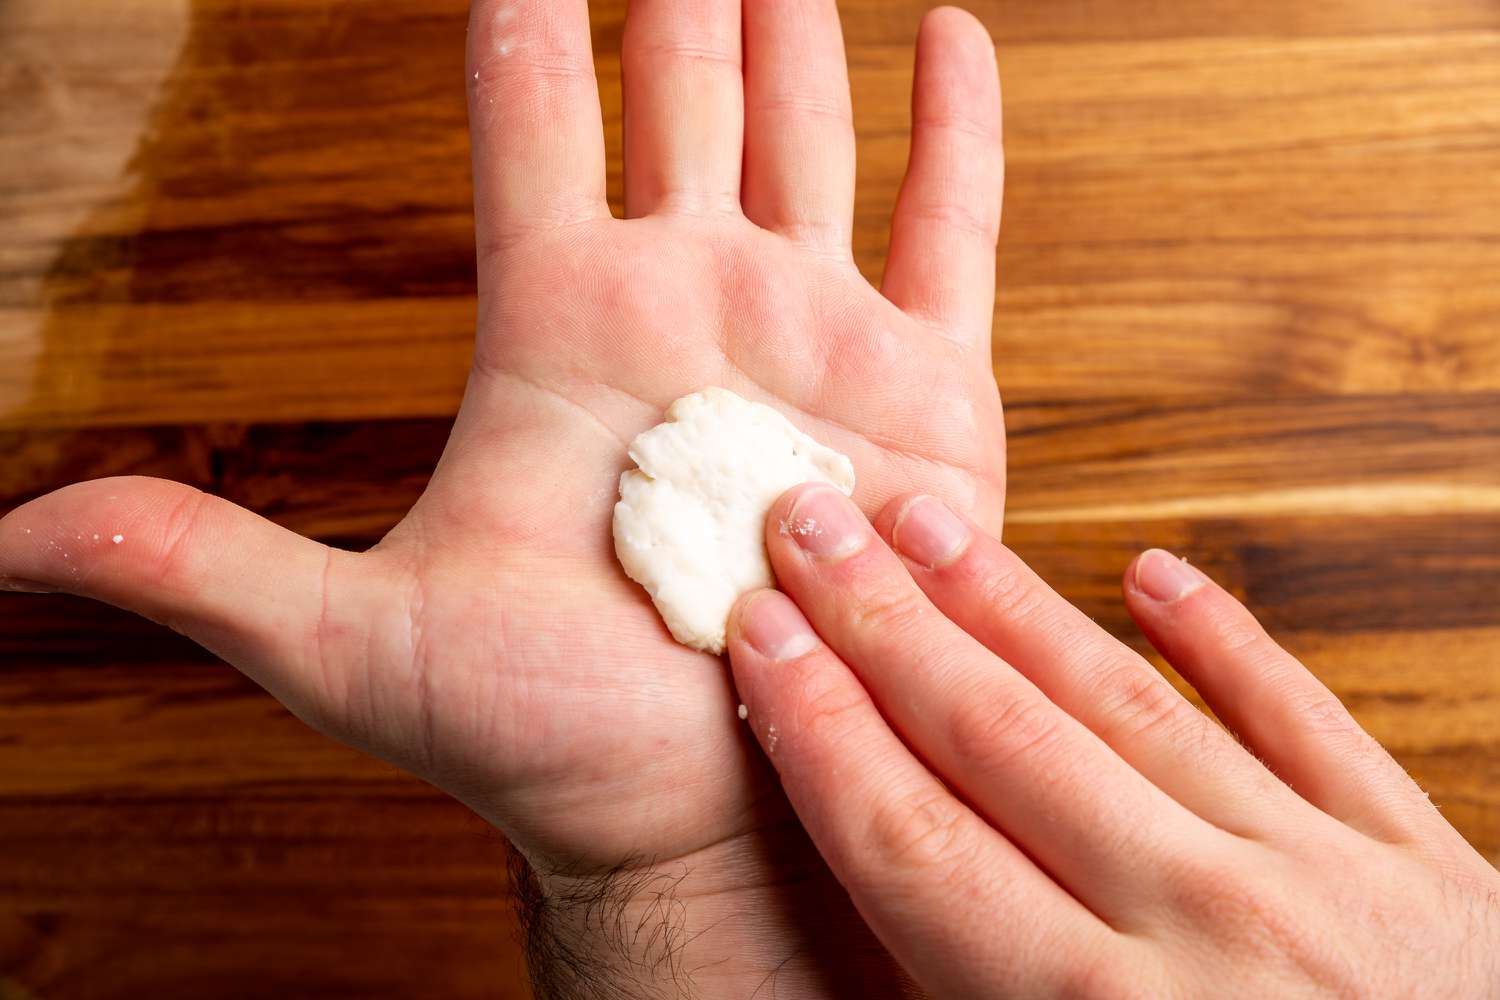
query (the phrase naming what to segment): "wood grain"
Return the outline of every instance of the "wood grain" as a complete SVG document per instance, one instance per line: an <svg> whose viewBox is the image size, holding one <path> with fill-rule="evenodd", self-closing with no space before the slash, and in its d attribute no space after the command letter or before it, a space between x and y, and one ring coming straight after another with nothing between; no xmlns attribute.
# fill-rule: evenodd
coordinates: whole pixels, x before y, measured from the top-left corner
<svg viewBox="0 0 1500 1000"><path fill-rule="evenodd" d="M1119 572L1147 544L1181 550L1233 588L1397 755L1487 858L1500 862L1500 281L1500 7L1491 0L1139 3L1092 0L973 0L998 42L1006 96L1007 193L994 342L1011 443L1009 542L1108 629L1143 649L1118 600ZM0 511L75 479L132 472L177 478L236 500L296 530L354 549L376 542L419 494L442 445L467 372L474 311L473 237L462 75L464 0L0 0ZM180 637L118 612L65 597L0 596L0 997L524 996L503 885L503 844L475 818L419 782L313 735L253 686ZM854 246L861 269L877 279L904 160L917 0L844 1L860 151ZM614 199L621 193L619 59L624 0L592 3Z"/></svg>

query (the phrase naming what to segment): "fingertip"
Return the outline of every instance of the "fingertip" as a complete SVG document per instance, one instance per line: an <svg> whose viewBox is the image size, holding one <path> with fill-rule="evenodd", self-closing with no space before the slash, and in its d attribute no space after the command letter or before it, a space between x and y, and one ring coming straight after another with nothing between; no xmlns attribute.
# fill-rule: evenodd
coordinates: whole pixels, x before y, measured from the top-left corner
<svg viewBox="0 0 1500 1000"><path fill-rule="evenodd" d="M952 5L944 5L932 9L923 16L919 29L919 45L923 42L969 46L977 53L981 47L988 52L989 58L994 59L994 46L991 34L986 26L976 15L964 8Z"/></svg>
<svg viewBox="0 0 1500 1000"><path fill-rule="evenodd" d="M732 677L742 707L755 705L758 701L757 668L762 665L762 659L746 639L744 619L746 610L762 595L768 592L769 588L759 588L742 594L733 606L727 619L724 652L728 660ZM749 713L750 709L746 708L745 715L740 715L743 720Z"/></svg>
<svg viewBox="0 0 1500 1000"><path fill-rule="evenodd" d="M1000 85L996 47L988 29L975 15L960 7L937 7L925 17L919 30L917 46L918 76L916 98L920 106L954 103L963 108L963 113L985 123L987 132L992 121L998 126L1000 116Z"/></svg>
<svg viewBox="0 0 1500 1000"><path fill-rule="evenodd" d="M740 595L731 608L726 624L726 648L737 640L743 641L744 635L743 616L746 610L759 596L772 590L772 588L756 588Z"/></svg>
<svg viewBox="0 0 1500 1000"><path fill-rule="evenodd" d="M1127 569L1124 579L1127 596L1136 596L1149 605L1165 606L1172 605L1189 597L1212 582L1207 575L1193 566L1186 560L1160 548L1151 548L1140 554Z"/></svg>
<svg viewBox="0 0 1500 1000"><path fill-rule="evenodd" d="M772 564L778 573L793 569L789 561L795 551L800 551L806 559L836 564L865 550L870 542L870 524L863 511L843 490L825 481L814 481L795 486L782 495L768 512L765 524L765 541Z"/></svg>
<svg viewBox="0 0 1500 1000"><path fill-rule="evenodd" d="M766 525L768 533L780 536L786 534L784 530L799 500L808 493L816 490L833 488L828 483L819 481L809 481L794 486L782 493L768 511Z"/></svg>
<svg viewBox="0 0 1500 1000"><path fill-rule="evenodd" d="M124 557L139 558L140 525L175 508L201 492L178 483L148 477L126 476L105 478L71 484L23 504L0 519L0 576L29 586L93 595L92 587L109 581L107 570Z"/></svg>
<svg viewBox="0 0 1500 1000"><path fill-rule="evenodd" d="M1144 556L1154 549L1147 549L1135 555L1127 565L1122 576L1122 591L1127 600L1138 596L1140 592L1137 582L1137 574L1139 566Z"/></svg>
<svg viewBox="0 0 1500 1000"><path fill-rule="evenodd" d="M799 659L822 645L817 634L802 612L790 598L775 589L762 589L745 596L736 605L732 613L729 634L733 658L733 643L737 640L741 650L751 652L757 661L777 663Z"/></svg>
<svg viewBox="0 0 1500 1000"><path fill-rule="evenodd" d="M73 484L32 501L0 520L0 575L25 589L48 589L100 600L175 628L237 665L284 700L295 696L302 682L292 675L317 654L310 651L321 628L333 632L342 609L329 599L330 549L192 486L151 477L114 477ZM366 572L356 576L359 594L380 593L384 579Z"/></svg>
<svg viewBox="0 0 1500 1000"><path fill-rule="evenodd" d="M749 725L768 755L774 755L783 735L776 724L788 716L795 717L807 683L821 673L823 665L818 651L826 649L796 605L781 592L767 587L743 595L732 610L725 643L738 700L737 717Z"/></svg>
<svg viewBox="0 0 1500 1000"><path fill-rule="evenodd" d="M926 494L918 491L911 491L897 496L886 503L873 521L874 526L883 540L894 547L895 529L909 505Z"/></svg>
<svg viewBox="0 0 1500 1000"><path fill-rule="evenodd" d="M917 61L943 70L943 74L950 82L962 84L963 98L987 107L992 99L997 105L985 111L998 115L1000 85L996 47L989 30L977 16L961 8L949 6L936 8L925 17L919 29L917 48Z"/></svg>

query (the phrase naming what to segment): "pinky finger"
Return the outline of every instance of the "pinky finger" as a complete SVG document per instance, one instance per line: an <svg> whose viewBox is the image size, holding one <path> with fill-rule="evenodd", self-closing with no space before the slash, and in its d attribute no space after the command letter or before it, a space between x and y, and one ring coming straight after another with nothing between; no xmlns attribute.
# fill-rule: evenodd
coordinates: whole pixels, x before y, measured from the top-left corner
<svg viewBox="0 0 1500 1000"><path fill-rule="evenodd" d="M1137 558L1125 575L1126 605L1149 640L1182 676L1197 689L1212 710L1286 782L1317 808L1377 839L1398 842L1428 841L1438 827L1457 837L1398 763L1358 724L1333 693L1301 663L1271 639L1246 607L1199 571L1165 551L1151 550Z"/></svg>
<svg viewBox="0 0 1500 1000"><path fill-rule="evenodd" d="M1117 945L1112 931L946 789L906 748L887 725L852 672L816 635L794 603L777 591L760 591L742 600L732 617L729 649L736 683L752 726L807 831L860 912L891 953L929 991L939 995L1054 995L1067 991L1072 974L1065 953L1108 957ZM955 930L1005 927L1003 936ZM1056 949L1056 941L1069 941L1069 949Z"/></svg>

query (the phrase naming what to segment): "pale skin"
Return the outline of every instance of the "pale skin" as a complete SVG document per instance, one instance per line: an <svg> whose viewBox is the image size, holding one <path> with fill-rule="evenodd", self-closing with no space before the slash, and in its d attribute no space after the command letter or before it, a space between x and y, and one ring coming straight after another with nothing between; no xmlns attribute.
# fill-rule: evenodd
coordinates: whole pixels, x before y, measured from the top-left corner
<svg viewBox="0 0 1500 1000"><path fill-rule="evenodd" d="M557 921L611 976L671 991L689 979L703 996L748 996L772 980L777 997L896 994L896 968L815 852L734 707L749 700L756 737L779 710L795 713L796 686L772 696L738 646L739 694L721 661L674 645L643 593L619 572L607 530L625 443L682 394L713 384L776 406L803 429L855 460L858 508L869 517L914 489L939 497L984 533L997 536L1003 510L1004 444L988 349L1002 178L999 88L991 39L971 16L945 8L924 19L916 48L911 161L893 217L889 261L879 290L861 278L850 257L854 148L848 85L834 0L668 0L634 0L623 36L626 219L611 218L604 196L604 151L585 0L476 0L467 40L480 290L474 366L449 445L420 503L373 551L337 552L179 484L138 478L85 482L32 502L0 520L0 579L12 587L82 593L169 623L232 662L319 730L404 766L461 799L504 831L537 868L545 894L565 900L574 882L598 870L641 865L674 878L679 937L670 962L649 932L620 943L561 907ZM788 737L772 756L804 821L883 943L907 969L937 990L1013 985L983 978L1035 949L1052 911L1043 908L945 974L912 957L933 901L912 893L905 932L857 886L834 837L869 820L807 806L811 778L793 778L785 761L814 737ZM1118 799L1198 815L1138 764L1112 745ZM1079 865L1106 866L1134 843L1122 818L1075 842ZM1223 921L1193 941L1227 943L1242 913L1215 905L1216 868L1183 895ZM962 892L999 905L1017 869L1015 844ZM1106 976L1104 938L1041 950L1075 956L1075 976ZM1463 845L1451 830L1430 844L1427 865L1459 883ZM1082 643L1077 612L1030 630L1035 642ZM1059 883L1033 883L1077 918L1104 919ZM1170 615L1152 636L1201 634ZM1456 918L1430 931L1441 945L1462 933ZM651 895L621 905L661 920ZM794 663L835 665L822 645ZM987 817L990 844L1012 833ZM1134 719L1142 702L1113 706Z"/></svg>
<svg viewBox="0 0 1500 1000"><path fill-rule="evenodd" d="M320 731L397 763L455 795L502 829L561 900L573 875L647 862L676 879L681 947L668 969L648 925L616 973L647 979L686 975L710 995L748 995L773 977L777 997L889 991L892 968L811 848L735 711L737 701L723 661L675 645L643 592L620 572L608 530L627 440L658 421L673 399L712 384L776 406L802 429L853 459L867 511L914 487L938 494L998 531L1003 506L1004 432L988 349L1002 180L999 89L993 45L977 20L951 8L926 17L917 43L912 158L894 215L889 264L879 290L862 278L851 257L855 146L840 25L834 0L688 0L633 0L623 38L627 219L612 218L605 197L605 150L585 0L476 0L471 9L466 72L474 162L479 298L474 362L459 416L428 490L404 520L369 553L334 551L180 484L141 478L79 483L21 507L0 521L0 576L14 588L65 590L101 599L172 625L234 664Z"/></svg>
<svg viewBox="0 0 1500 1000"><path fill-rule="evenodd" d="M1153 667L1057 595L999 541L931 496L898 497L870 522L837 491L812 483L783 496L768 518L766 541L782 590L748 594L734 610L729 651L750 722L812 838L878 937L933 997L1500 997L1500 875L1457 834L1400 766L1373 741L1315 676L1271 640L1242 605L1198 570L1160 549L1140 555L1125 573L1125 605L1148 637L1244 743L1185 701Z"/></svg>

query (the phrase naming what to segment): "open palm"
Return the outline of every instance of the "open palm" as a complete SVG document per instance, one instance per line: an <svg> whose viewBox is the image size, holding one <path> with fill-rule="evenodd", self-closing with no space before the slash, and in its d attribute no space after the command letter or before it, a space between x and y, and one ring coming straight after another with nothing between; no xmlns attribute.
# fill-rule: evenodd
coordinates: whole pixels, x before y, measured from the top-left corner
<svg viewBox="0 0 1500 1000"><path fill-rule="evenodd" d="M641 589L624 577L613 556L609 523L627 443L680 395L714 384L777 407L802 429L853 458L859 480L855 499L869 512L913 487L937 493L997 532L1003 505L1003 435L988 354L1001 177L998 88L990 39L971 17L950 9L928 16L918 44L912 161L896 212L883 296L861 278L850 257L854 146L841 38L834 0L764 0L636 0L624 36L627 220L611 219L604 197L604 151L585 0L480 0L471 14L469 76L482 294L473 372L450 442L427 491L407 518L370 553L334 552L181 485L143 478L83 483L35 501L0 522L0 575L98 597L170 623L237 664L319 729L406 766L459 796L504 829L533 860L607 867L631 858L676 859L757 830L774 785L759 783L722 662L674 644Z"/></svg>

